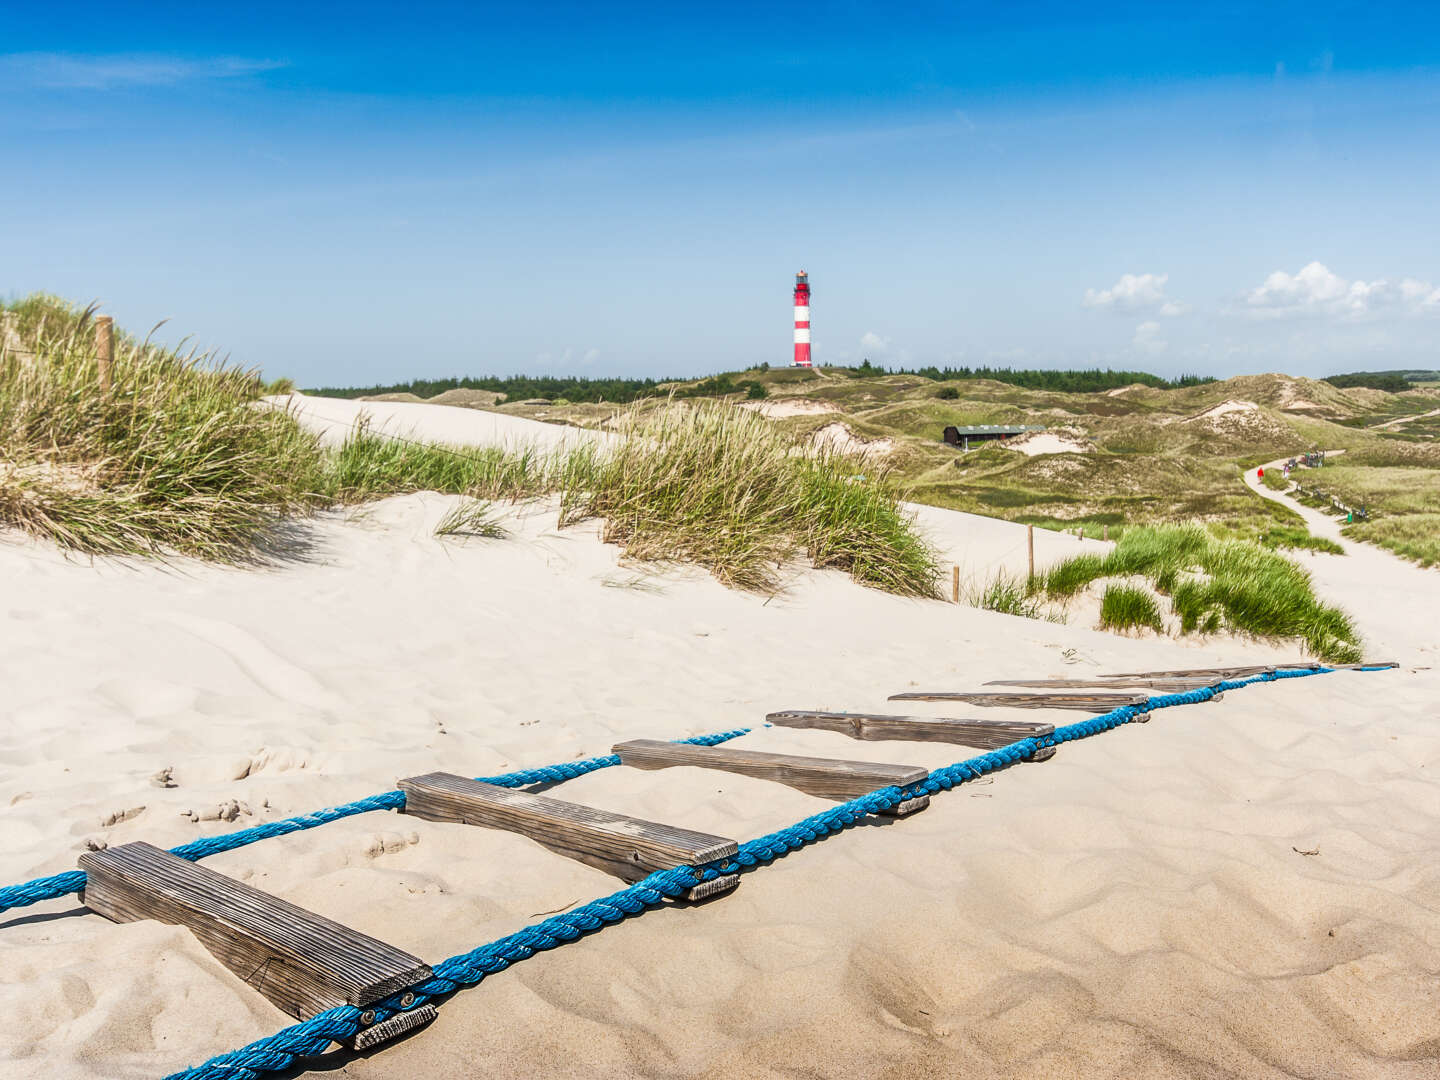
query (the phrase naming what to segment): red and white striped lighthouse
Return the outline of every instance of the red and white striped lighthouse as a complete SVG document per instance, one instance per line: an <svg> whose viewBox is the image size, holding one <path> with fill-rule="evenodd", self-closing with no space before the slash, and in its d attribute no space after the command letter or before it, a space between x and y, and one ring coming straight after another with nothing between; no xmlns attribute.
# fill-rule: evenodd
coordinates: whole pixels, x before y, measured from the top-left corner
<svg viewBox="0 0 1440 1080"><path fill-rule="evenodd" d="M812 367L810 336L810 290L806 272L802 270L796 274L794 293L794 366L808 368Z"/></svg>

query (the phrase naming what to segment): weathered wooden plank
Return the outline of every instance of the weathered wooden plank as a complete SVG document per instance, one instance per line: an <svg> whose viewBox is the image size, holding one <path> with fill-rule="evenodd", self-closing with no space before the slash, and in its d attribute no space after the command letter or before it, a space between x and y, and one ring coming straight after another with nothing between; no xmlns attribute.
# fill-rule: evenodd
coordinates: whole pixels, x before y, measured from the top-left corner
<svg viewBox="0 0 1440 1080"><path fill-rule="evenodd" d="M768 714L766 721L783 727L834 731L862 741L932 741L989 749L1000 747L1028 737L1038 738L1055 732L1052 724L997 720L937 718L797 710L787 710ZM1056 747L1039 747L1030 760L1037 763L1055 756Z"/></svg>
<svg viewBox="0 0 1440 1080"><path fill-rule="evenodd" d="M1363 668L1378 668L1391 669L1400 667L1397 661L1367 661L1351 664L1329 664L1323 665L1338 670L1357 670Z"/></svg>
<svg viewBox="0 0 1440 1080"><path fill-rule="evenodd" d="M624 765L645 769L693 766L737 773L783 784L820 797L844 801L883 787L893 786L904 787L925 779L930 773L925 767L747 751L725 746L708 747L649 740L634 740L614 745L611 752L619 755ZM928 796L921 796L895 807L892 814L902 815L928 806Z"/></svg>
<svg viewBox="0 0 1440 1080"><path fill-rule="evenodd" d="M1123 705L1135 705L1148 701L1148 695L1060 693L1046 694L1017 694L974 692L908 692L889 696L889 700L959 701L982 706L1024 708L1052 708L1104 713Z"/></svg>
<svg viewBox="0 0 1440 1080"><path fill-rule="evenodd" d="M1100 678L1168 678L1207 677L1219 679L1242 678L1260 674L1268 674L1278 669L1293 670L1315 669L1320 666L1317 662L1298 661L1291 663L1226 667L1183 669L1160 671L1103 674Z"/></svg>
<svg viewBox="0 0 1440 1080"><path fill-rule="evenodd" d="M88 877L82 901L95 912L120 923L148 919L187 927L219 961L287 1013L302 1019L338 1005L366 1006L431 976L430 967L408 953L233 879L140 841L82 855L78 863Z"/></svg>
<svg viewBox="0 0 1440 1080"><path fill-rule="evenodd" d="M1027 737L1039 738L1054 733L1054 724L982 719L960 719L798 710L785 710L767 714L766 721L774 725L792 728L834 731L862 741L882 741L891 740L939 742L989 749L1006 745Z"/></svg>
<svg viewBox="0 0 1440 1080"><path fill-rule="evenodd" d="M1170 692L1180 692L1214 686L1222 680L1215 677L1108 676L1094 679L1040 679L1034 680L1006 679L986 681L985 686L1008 686L1041 689L1124 689L1137 687Z"/></svg>
<svg viewBox="0 0 1440 1080"><path fill-rule="evenodd" d="M400 780L399 786L406 796L405 813L430 820L463 823L520 833L559 853L634 882L657 870L710 862L737 854L738 846L735 840L627 816L545 796L503 788L452 774L438 772ZM735 886L738 876L727 875L693 888L687 898L698 899Z"/></svg>

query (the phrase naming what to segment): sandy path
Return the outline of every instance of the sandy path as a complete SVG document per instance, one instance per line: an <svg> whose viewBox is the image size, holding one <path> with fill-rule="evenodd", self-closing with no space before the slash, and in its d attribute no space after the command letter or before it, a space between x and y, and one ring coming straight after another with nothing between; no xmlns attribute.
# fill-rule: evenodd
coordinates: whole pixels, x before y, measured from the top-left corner
<svg viewBox="0 0 1440 1080"><path fill-rule="evenodd" d="M1440 1066L1440 798L1435 671L1345 673L1249 689L1078 744L942 797L913 819L854 829L747 876L734 894L710 905L665 908L524 963L449 1001L433 1027L370 1058L326 1063L347 1076L822 1076L1432 1078ZM0 882L70 869L87 843L180 842L357 798L432 768L476 775L602 753L618 738L667 737L753 724L777 707L887 711L886 694L919 686L961 688L1007 674L1027 677L1277 659L1295 650L1231 641L1138 640L859 589L840 574L805 572L773 599L728 591L700 572L625 566L592 526L557 531L550 507L507 511L508 540L443 544L431 532L453 499L418 494L316 522L308 558L261 571L76 562L16 538L0 544ZM178 929L149 923L114 926L68 899L0 915L0 1077L154 1077L273 1032L288 1021ZM384 814L356 818L211 858L207 864L436 961L509 932L547 912L615 890L615 879L507 834ZM745 840L831 805L776 784L690 769L645 772L614 768L562 785L554 795ZM1434 662L1436 578L1357 556L1315 561L1373 626L1375 648L1411 665ZM759 730L738 746L939 766L971 752L933 744L871 743L778 728ZM1023 566L1023 527L925 508L921 519L956 562ZM1041 563L1093 543L1036 531ZM236 822L209 819L234 802ZM910 702L929 715L967 714Z"/></svg>
<svg viewBox="0 0 1440 1080"><path fill-rule="evenodd" d="M1370 430L1380 430L1399 426L1417 420L1440 416L1440 408L1423 413L1404 416L1370 426Z"/></svg>
<svg viewBox="0 0 1440 1080"><path fill-rule="evenodd" d="M1353 615L1370 651L1401 649L1393 659L1430 665L1440 658L1440 627L1435 622L1433 600L1440 585L1440 573L1409 562L1376 545L1356 542L1343 536L1336 519L1264 486L1253 469L1244 472L1244 481L1256 494L1300 513L1311 533L1336 541L1347 554L1289 553L1310 571L1319 594L1343 607ZM1261 467L1278 467L1285 459Z"/></svg>
<svg viewBox="0 0 1440 1080"><path fill-rule="evenodd" d="M1278 503L1298 513L1305 521L1307 527L1312 534L1334 541L1351 554L1353 548L1359 546L1342 535L1338 521L1333 517L1301 503L1286 494L1266 487L1259 475L1259 470L1278 469L1284 465L1288 458L1283 458L1243 473L1244 482L1254 492L1267 500ZM1344 451L1327 451L1332 456Z"/></svg>

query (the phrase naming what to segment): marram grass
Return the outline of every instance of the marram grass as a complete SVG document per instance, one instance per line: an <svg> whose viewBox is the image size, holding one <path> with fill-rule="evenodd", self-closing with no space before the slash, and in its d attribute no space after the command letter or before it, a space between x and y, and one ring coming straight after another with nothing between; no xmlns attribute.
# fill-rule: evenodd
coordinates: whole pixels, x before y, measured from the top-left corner
<svg viewBox="0 0 1440 1080"><path fill-rule="evenodd" d="M1048 596L1070 597L1091 582L1105 577L1142 576L1170 598L1172 609L1180 620L1180 633L1213 632L1223 629L1264 638L1301 639L1314 657L1331 662L1354 662L1360 658L1360 639L1350 618L1341 609L1316 599L1309 574L1294 562L1258 544L1237 540L1218 540L1200 525L1139 527L1127 530L1110 554L1102 558L1084 554L1056 565L1047 572L1044 586Z"/></svg>
<svg viewBox="0 0 1440 1080"><path fill-rule="evenodd" d="M213 357L157 347L117 333L109 390L102 390L94 351L92 313L42 295L16 303L24 349L0 355L0 520L80 553L113 555L180 554L227 562L251 558L271 540L280 518L310 509L322 501L324 459L316 439L283 413L255 406L260 384L253 374L213 362Z"/></svg>
<svg viewBox="0 0 1440 1080"><path fill-rule="evenodd" d="M604 520L606 538L623 544L629 554L641 559L693 562L707 567L723 581L742 588L775 589L781 567L800 553L816 567L842 569L860 583L903 595L936 597L939 572L935 555L918 534L883 477L855 459L829 452L803 453L781 430L754 414L720 403L705 401L628 414L621 426L622 437L609 447L575 453L561 472L562 524L596 516Z"/></svg>
<svg viewBox="0 0 1440 1080"><path fill-rule="evenodd" d="M1120 631L1147 629L1163 632L1163 619L1155 599L1147 590L1130 585L1110 584L1102 595L1099 624L1102 628Z"/></svg>
<svg viewBox="0 0 1440 1080"><path fill-rule="evenodd" d="M600 518L607 537L638 559L699 563L729 585L766 591L778 588L786 565L801 557L815 567L841 569L863 584L903 595L936 597L939 565L885 477L847 456L804 452L782 430L755 415L717 402L687 402L625 415L617 440L553 450L452 447L387 438L360 425L336 449L326 449L285 411L259 402L264 386L256 375L200 356L156 347L117 332L111 386L102 391L93 350L93 314L45 296L15 303L25 350L0 354L0 522L52 540L66 549L93 555L181 555L232 562L263 557L286 521L325 507L429 489L486 501L559 495L563 522ZM440 527L443 533L487 532L486 511L467 503Z"/></svg>

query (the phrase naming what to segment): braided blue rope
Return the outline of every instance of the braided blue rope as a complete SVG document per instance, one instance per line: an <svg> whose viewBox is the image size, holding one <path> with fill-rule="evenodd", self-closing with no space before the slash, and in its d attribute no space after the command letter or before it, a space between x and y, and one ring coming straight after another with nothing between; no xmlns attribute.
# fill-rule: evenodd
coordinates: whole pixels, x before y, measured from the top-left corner
<svg viewBox="0 0 1440 1080"><path fill-rule="evenodd" d="M1321 668L1278 671L1178 694L1155 696L1139 706L1127 706L1066 726L1043 738L1027 738L936 770L915 786L880 788L760 838L740 844L736 856L699 867L682 866L657 872L629 887L434 965L431 978L411 988L416 997L409 1008L477 983L541 951L554 948L680 896L700 882L766 864L920 794L934 794L1029 758L1039 749L1106 731L1154 710L1211 700L1221 692L1258 683L1328 673L1334 669ZM172 1075L165 1080L257 1080L265 1073L292 1069L298 1057L323 1055L332 1042L350 1038L360 1029L361 1009L346 1006L333 1009L193 1068ZM376 1024L402 1010L399 993L374 1007Z"/></svg>
<svg viewBox="0 0 1440 1080"><path fill-rule="evenodd" d="M170 849L170 853L189 861L195 861L266 839L311 829L339 819L379 810L398 810L404 806L405 796L402 791L393 790L345 804L216 836L201 838ZM86 873L76 870L0 888L0 912L80 892L85 886ZM542 783L559 783L600 769L620 765L620 758L613 754L477 779L503 787L515 788ZM741 728L674 741L691 744L713 746L747 734L751 729Z"/></svg>

